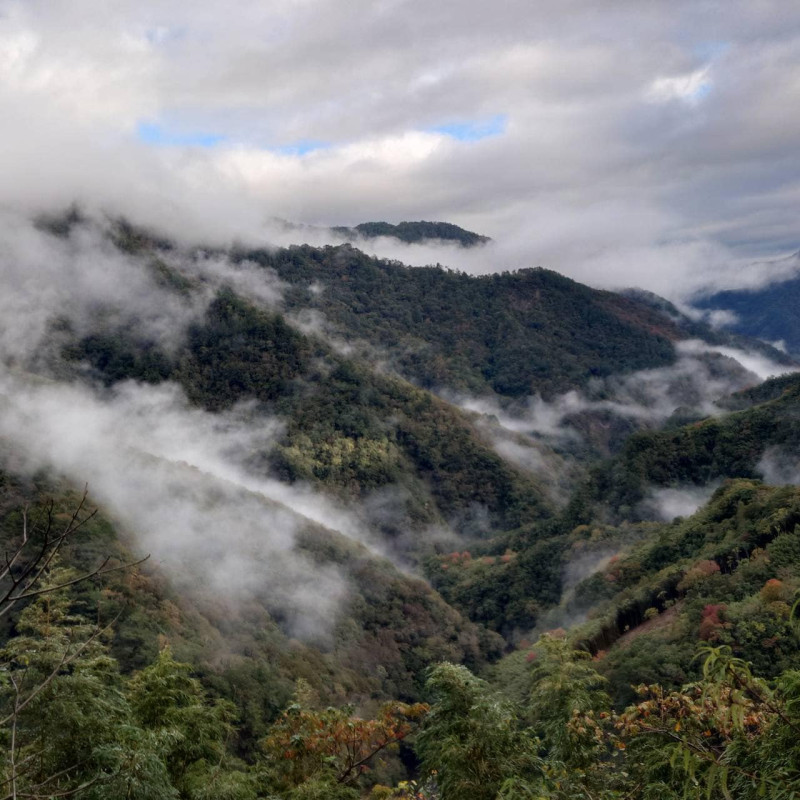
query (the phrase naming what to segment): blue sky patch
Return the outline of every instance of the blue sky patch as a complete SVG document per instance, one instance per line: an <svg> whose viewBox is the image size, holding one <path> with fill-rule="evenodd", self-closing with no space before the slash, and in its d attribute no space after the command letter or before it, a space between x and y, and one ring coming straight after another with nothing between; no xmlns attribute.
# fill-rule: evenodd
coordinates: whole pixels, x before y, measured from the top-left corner
<svg viewBox="0 0 800 800"><path fill-rule="evenodd" d="M157 123L149 122L140 122L137 127L137 135L140 141L150 145L159 146L190 146L207 148L216 146L226 141L226 136L219 134L197 131L184 132L180 131L172 131Z"/></svg>
<svg viewBox="0 0 800 800"><path fill-rule="evenodd" d="M508 122L508 114L498 114L488 118L462 121L455 121L429 128L429 131L446 135L459 141L470 142L478 141L485 138L501 135L505 132Z"/></svg>
<svg viewBox="0 0 800 800"><path fill-rule="evenodd" d="M696 55L705 60L713 60L726 54L731 48L731 43L727 41L706 40L698 43L693 47L693 51Z"/></svg>
<svg viewBox="0 0 800 800"><path fill-rule="evenodd" d="M187 27L160 26L157 26L146 29L145 33L145 38L151 45L158 46L165 45L185 38L187 31Z"/></svg>
<svg viewBox="0 0 800 800"><path fill-rule="evenodd" d="M302 156L315 151L330 148L330 143L314 140L300 140L280 147L269 148L274 152L282 155L297 156Z"/></svg>
<svg viewBox="0 0 800 800"><path fill-rule="evenodd" d="M689 96L693 100L699 101L703 99L711 92L713 87L710 82L707 81L700 84Z"/></svg>

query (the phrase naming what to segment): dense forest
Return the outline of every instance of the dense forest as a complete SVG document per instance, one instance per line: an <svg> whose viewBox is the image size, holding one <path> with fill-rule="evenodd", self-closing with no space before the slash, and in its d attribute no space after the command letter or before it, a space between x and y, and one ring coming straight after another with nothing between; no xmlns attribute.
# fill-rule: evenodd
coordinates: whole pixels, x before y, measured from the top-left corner
<svg viewBox="0 0 800 800"><path fill-rule="evenodd" d="M692 303L698 308L708 312L727 312L728 320L725 326L738 333L778 343L796 357L800 352L800 329L795 311L800 295L800 278L790 277L785 280L758 289L742 290L727 290L696 298ZM800 254L796 253L775 266L785 268L785 262L796 263L800 260Z"/></svg>
<svg viewBox="0 0 800 800"><path fill-rule="evenodd" d="M364 238L389 237L408 243L416 243L428 241L454 242L463 247L471 247L490 242L490 238L464 229L451 223L439 222L417 221L419 222L401 222L395 225L387 222L368 222L359 224L352 228L344 227L335 227L331 230L350 239L360 237Z"/></svg>
<svg viewBox="0 0 800 800"><path fill-rule="evenodd" d="M68 297L42 325L40 342L4 364L0 435L0 528L6 559L0 575L0 712L6 797L303 799L320 798L487 798L791 798L800 793L800 611L800 381L789 358L762 344L714 331L651 295L597 291L541 268L475 278L439 267L415 268L368 257L353 247L191 250L120 221L98 223L75 213L38 221L38 235L76 259L89 239L145 299L130 308L111 293L78 304ZM746 349L790 374L762 381L734 358ZM46 413L66 424L27 434L16 421ZM117 469L128 485L121 495L103 477ZM110 422L97 430L80 412L88 408Z"/></svg>

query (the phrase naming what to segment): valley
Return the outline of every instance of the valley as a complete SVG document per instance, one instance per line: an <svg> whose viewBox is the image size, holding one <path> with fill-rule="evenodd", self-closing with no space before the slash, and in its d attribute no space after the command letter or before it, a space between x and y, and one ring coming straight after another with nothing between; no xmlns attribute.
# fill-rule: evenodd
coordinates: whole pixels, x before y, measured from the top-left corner
<svg viewBox="0 0 800 800"><path fill-rule="evenodd" d="M800 649L794 608L800 585L798 463L800 446L800 376L792 358L762 342L710 328L650 295L594 290L548 270L532 269L475 277L440 267L412 268L367 256L351 245L231 251L179 245L133 224L72 214L31 225L54 289L41 299L20 272L8 277L18 307L39 307L3 333L5 360L0 382L0 524L7 551L13 551L28 515L69 515L85 482L96 514L66 542L42 581L91 572L98 563L146 562L21 605L5 626L8 668L20 670L33 636L54 644L48 628L113 620L95 657L108 661L143 740L129 752L168 766L158 779L184 796L198 797L213 755L231 798L262 797L263 786L288 797L436 797L410 782L438 755L430 733L460 691L492 716L489 688L528 712L504 711L492 725L540 738L531 753L497 773L522 786L551 770L568 770L547 789L550 798L606 781L623 798L627 777L599 752L618 745L638 700L634 684L655 684L670 693L704 678L698 647L724 651L764 681L790 674ZM158 713L205 717L210 737L194 756L143 743L162 724L147 716L140 687L149 680L185 687ZM593 713L604 705L617 727L567 752L558 750L572 713ZM560 722L535 707L572 669L588 694ZM105 768L95 750L87 759L103 787L132 779L122 761ZM73 674L110 686L87 656L102 641L90 638ZM344 761L338 727L363 720L358 746ZM44 742L55 723L46 713L29 734ZM416 753L403 743L422 724ZM536 767L542 753L562 764Z"/></svg>

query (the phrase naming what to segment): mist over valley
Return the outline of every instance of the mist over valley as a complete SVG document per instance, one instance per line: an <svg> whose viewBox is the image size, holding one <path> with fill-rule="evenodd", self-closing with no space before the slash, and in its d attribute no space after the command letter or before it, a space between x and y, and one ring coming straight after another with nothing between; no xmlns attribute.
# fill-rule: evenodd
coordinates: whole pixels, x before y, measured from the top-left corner
<svg viewBox="0 0 800 800"><path fill-rule="evenodd" d="M99 2L54 4L0 0L0 643L0 797L10 800L621 800L791 799L800 791L800 335L797 322L800 11L782 2L524 3L308 2Z"/></svg>

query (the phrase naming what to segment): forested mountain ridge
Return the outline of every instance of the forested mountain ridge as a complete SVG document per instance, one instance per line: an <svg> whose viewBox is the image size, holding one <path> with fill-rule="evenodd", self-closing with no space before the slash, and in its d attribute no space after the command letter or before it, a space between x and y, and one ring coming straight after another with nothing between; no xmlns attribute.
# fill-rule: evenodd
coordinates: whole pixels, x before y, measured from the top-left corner
<svg viewBox="0 0 800 800"><path fill-rule="evenodd" d="M590 289L555 273L538 269L473 278L437 267L410 269L400 264L373 259L352 248L343 246L322 248L296 247L274 253L267 251L246 251L239 257L272 269L292 287L285 295L288 310L308 309L321 313L335 331L350 340L363 340L383 350L401 373L430 389L448 388L476 392L492 391L502 396L518 397L535 392L548 395L582 385L593 376L669 364L674 357L670 342L685 337L677 324L634 300Z"/></svg>
<svg viewBox="0 0 800 800"><path fill-rule="evenodd" d="M636 797L643 780L670 792L683 786L681 773L647 760L617 762L627 747L647 749L636 731L631 681L659 681L664 693L664 718L692 695L681 684L700 680L698 692L727 691L731 668L739 681L761 681L718 654L704 663L733 664L720 684L702 683L697 644L729 648L766 680L790 681L799 650L791 611L799 576L797 491L759 482L793 482L800 429L797 429L799 378L788 376L761 383L733 357L744 348L781 360L781 355L685 319L654 297L622 296L590 289L542 268L475 278L438 267L412 268L368 257L350 246L280 250L190 250L124 223L99 227L77 216L45 225L48 251L79 271L85 259L129 283L129 291L66 295L38 330L38 346L7 362L2 375L0 515L10 553L28 520L48 518L47 498L54 496L53 519L66 519L79 498L68 486L90 480L90 502L102 512L86 522L41 577L58 584L61 568L87 573L108 554L115 565L151 553L151 560L19 606L8 620L4 663L16 677L23 671L26 651L37 647L36 674L46 676L49 662L64 700L59 713L74 726L76 749L54 738L57 717L31 701L30 712L18 713L22 759L46 746L53 759L19 780L35 790L51 774L59 790L79 797ZM765 743L793 715L789 688L750 699ZM78 719L81 692L113 705L108 726L93 731ZM743 745L736 728L710 719L716 763ZM84 649L58 666L58 647L69 647L70 628L88 639ZM192 718L202 722L204 733L194 750L183 745ZM720 783L708 762L697 762L703 792ZM473 775L469 747L486 748L485 774ZM114 619L111 629L93 639L92 621ZM477 401L462 408L445 399L462 392ZM543 630L570 629L530 645ZM5 685L4 703L14 703L13 685Z"/></svg>
<svg viewBox="0 0 800 800"><path fill-rule="evenodd" d="M726 290L696 298L693 302L694 306L707 312L727 312L728 321L724 323L726 328L741 334L780 344L790 354L796 357L800 354L800 328L795 311L800 299L800 280L797 276L795 267L795 275L762 288L745 290ZM800 265L800 254L796 253L784 261ZM785 269L785 264L779 265Z"/></svg>
<svg viewBox="0 0 800 800"><path fill-rule="evenodd" d="M407 243L416 243L429 241L454 242L463 247L473 247L490 242L490 238L464 229L451 223L439 222L417 221L419 222L402 222L395 224L384 222L368 222L359 224L354 227L335 227L331 229L334 233L353 239L360 237L369 239L383 236L394 238Z"/></svg>

